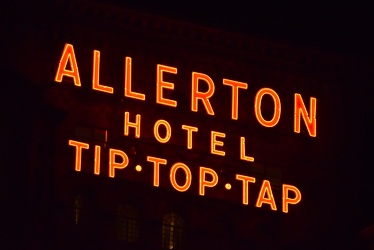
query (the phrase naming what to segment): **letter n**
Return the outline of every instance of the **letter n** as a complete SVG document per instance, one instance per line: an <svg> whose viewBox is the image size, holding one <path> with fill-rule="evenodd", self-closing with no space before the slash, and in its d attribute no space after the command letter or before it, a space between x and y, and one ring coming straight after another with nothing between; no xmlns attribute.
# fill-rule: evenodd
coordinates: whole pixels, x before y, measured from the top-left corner
<svg viewBox="0 0 374 250"><path fill-rule="evenodd" d="M294 106L294 132L296 133L300 133L300 119L301 121L300 115L303 119L307 128L309 135L313 137L316 137L317 132L316 111L316 102L317 102L316 98L311 97L310 100L310 110L308 115L308 113L305 106L303 101L301 95L296 93L295 95Z"/></svg>

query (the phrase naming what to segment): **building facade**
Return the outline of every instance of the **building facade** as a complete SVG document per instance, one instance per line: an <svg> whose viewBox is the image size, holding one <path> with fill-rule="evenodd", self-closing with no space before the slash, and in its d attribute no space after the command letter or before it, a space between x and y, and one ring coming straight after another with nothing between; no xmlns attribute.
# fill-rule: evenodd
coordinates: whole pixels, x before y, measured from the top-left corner
<svg viewBox="0 0 374 250"><path fill-rule="evenodd" d="M138 12L117 6L88 1L47 2L33 7L42 9L22 22L22 32L11 39L13 48L5 74L8 84L6 101L16 95L20 100L9 111L8 127L21 138L6 137L12 146L4 156L14 168L3 171L4 227L8 232L3 235L7 246L27 246L32 249L304 249L320 248L337 242L335 231L337 221L330 216L340 204L335 203L338 170L344 150L341 123L344 112L340 107L343 96L338 84L349 83L362 69L342 58L298 49ZM14 207L10 217L4 212Z"/></svg>

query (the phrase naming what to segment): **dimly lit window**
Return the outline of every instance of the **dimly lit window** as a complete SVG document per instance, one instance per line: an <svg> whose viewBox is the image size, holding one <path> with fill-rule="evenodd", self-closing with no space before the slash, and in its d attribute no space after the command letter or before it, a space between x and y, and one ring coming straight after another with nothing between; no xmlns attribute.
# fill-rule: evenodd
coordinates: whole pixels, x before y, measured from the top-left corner
<svg viewBox="0 0 374 250"><path fill-rule="evenodd" d="M105 147L108 140L108 131L104 129L93 128L91 127L78 126L77 128L76 126L75 132L76 136L86 140L92 143L103 146Z"/></svg>
<svg viewBox="0 0 374 250"><path fill-rule="evenodd" d="M184 224L182 218L178 215L172 212L165 215L163 219L162 232L162 248L165 249L182 249L183 244Z"/></svg>
<svg viewBox="0 0 374 250"><path fill-rule="evenodd" d="M131 242L135 242L138 240L139 230L139 222L137 214L135 208L129 205L122 205L118 207L117 214L117 220L116 224L117 228L117 239L124 241Z"/></svg>
<svg viewBox="0 0 374 250"><path fill-rule="evenodd" d="M81 170L84 172L90 172L95 163L95 146L100 146L101 153L99 153L101 159L100 162L109 157L106 150L108 141L108 130L84 126L77 126L75 129L75 139L82 142L87 143L90 145L88 150L83 150L81 158ZM101 166L104 167L106 166Z"/></svg>
<svg viewBox="0 0 374 250"><path fill-rule="evenodd" d="M76 195L74 199L74 208L73 221L75 225L80 225L82 222L82 214L83 200L82 196L78 195Z"/></svg>

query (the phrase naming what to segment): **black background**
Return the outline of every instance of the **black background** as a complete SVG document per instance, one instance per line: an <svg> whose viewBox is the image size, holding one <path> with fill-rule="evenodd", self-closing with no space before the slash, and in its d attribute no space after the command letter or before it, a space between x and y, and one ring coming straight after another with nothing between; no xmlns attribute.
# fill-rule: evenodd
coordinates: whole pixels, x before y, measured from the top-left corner
<svg viewBox="0 0 374 250"><path fill-rule="evenodd" d="M372 35L374 24L374 3L369 1L319 1L247 1L243 2L225 1L134 1L109 0L104 2L132 8L143 11L205 26L229 32L239 33L277 43L287 44L292 46L309 50L317 50L330 54L340 54L353 60L359 59L373 66L374 50L374 39ZM339 201L331 215L339 223L334 227L335 231L330 232L333 238L338 238L347 243L347 249L357 249L364 246L359 234L361 230L374 223L374 206L373 117L373 94L374 77L360 83L360 90L355 85L341 86L345 102L341 104L339 125L342 131L347 132L341 134L344 150L341 156L341 170L339 176L339 182L335 190L329 190ZM33 101L25 88L22 93L22 101L14 97L22 91L10 83L21 79L7 79L6 74L4 79L9 80L5 89L1 90L2 108L2 114L6 115L2 125L6 133L1 139L3 157L14 148L20 145L27 147L27 143L30 129L25 129L25 121L33 121L28 112L29 106ZM11 49L12 40L19 38L28 25L32 25L32 20L36 14L41 14L29 3L21 2L5 3L8 8L2 10L3 24L5 31L2 36L3 47L6 52L2 62L2 70L7 70L7 60L12 60L18 52ZM20 182L27 181L21 172ZM20 163L27 164L27 159L19 159ZM7 172L3 169L10 166L2 166L2 172ZM19 195L25 195L24 190ZM11 206L18 204L7 204Z"/></svg>
<svg viewBox="0 0 374 250"><path fill-rule="evenodd" d="M307 50L314 50L333 55L342 55L349 59L361 61L373 66L374 50L374 38L372 34L374 29L374 3L369 1L254 1L139 1L108 0L104 2L132 8L154 14L169 17L174 19L198 24L227 32L239 33L277 43L284 44ZM359 232L374 222L374 205L373 136L373 90L374 80L372 73L370 78L366 78L364 83L341 86L345 102L341 104L340 119L337 123L341 128L341 137L344 144L339 173L335 178L339 178L339 183L335 190L330 190L331 194L337 197L339 204L335 204L335 213L330 215L339 222L333 237L349 237L354 243L359 237ZM330 94L334 99L334 93Z"/></svg>
<svg viewBox="0 0 374 250"><path fill-rule="evenodd" d="M374 21L374 4L369 1L261 1L195 1L134 1L109 0L102 1L130 7L148 12L204 25L222 30L241 33L276 42L289 44L305 48L311 48L340 53L366 58L372 58L374 50L372 45L374 41L372 34Z"/></svg>

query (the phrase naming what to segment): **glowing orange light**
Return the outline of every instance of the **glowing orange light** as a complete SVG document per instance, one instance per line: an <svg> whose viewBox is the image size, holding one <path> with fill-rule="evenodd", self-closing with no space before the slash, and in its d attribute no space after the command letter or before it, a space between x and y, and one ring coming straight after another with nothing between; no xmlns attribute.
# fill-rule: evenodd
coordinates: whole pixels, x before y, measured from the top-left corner
<svg viewBox="0 0 374 250"><path fill-rule="evenodd" d="M308 132L311 137L316 137L317 132L316 111L317 99L313 97L310 97L310 110L308 115L308 113L305 106L302 98L300 94L295 93L294 106L294 132L299 133L300 133L300 113L302 116L304 121L307 128Z"/></svg>
<svg viewBox="0 0 374 250"><path fill-rule="evenodd" d="M192 92L191 107L192 111L198 112L198 99L200 99L203 103L206 110L209 115L214 115L214 112L210 103L209 98L213 96L215 90L215 86L213 81L208 75L201 73L193 72L192 75ZM198 90L198 86L199 80L201 80L205 81L208 85L208 91L206 92L199 92Z"/></svg>
<svg viewBox="0 0 374 250"><path fill-rule="evenodd" d="M256 203L256 207L261 207L263 203L269 204L270 205L272 210L277 211L276 206L272 191L270 183L268 180L263 180L263 181L260 192L259 193L258 198ZM267 198L265 196L266 194Z"/></svg>
<svg viewBox="0 0 374 250"><path fill-rule="evenodd" d="M113 88L108 86L100 85L99 77L100 69L100 51L96 50L94 50L93 63L93 75L92 88L95 90L113 94Z"/></svg>
<svg viewBox="0 0 374 250"><path fill-rule="evenodd" d="M135 128L135 136L136 138L140 138L140 129L141 115L139 114L136 115L136 122L133 122L135 123L129 121L129 112L125 112L124 123L124 135L127 136L128 136L129 132L129 127L131 127Z"/></svg>
<svg viewBox="0 0 374 250"><path fill-rule="evenodd" d="M196 127L194 127L186 125L182 125L182 129L183 129L187 131L187 147L188 149L192 149L192 132L198 132L198 128Z"/></svg>
<svg viewBox="0 0 374 250"><path fill-rule="evenodd" d="M217 137L225 138L225 133L215 132L217 131L211 131L211 154L214 154L224 156L225 154L225 152L220 150L218 150L217 151L216 146L222 146L225 144L221 141L217 141Z"/></svg>
<svg viewBox="0 0 374 250"><path fill-rule="evenodd" d="M112 149L109 149L109 177L110 177L114 178L115 174L115 169L123 169L128 166L129 161L128 157L126 153L120 150L114 149L110 148ZM122 162L116 162L115 160L116 156L120 156L122 158Z"/></svg>
<svg viewBox="0 0 374 250"><path fill-rule="evenodd" d="M73 45L69 44L65 44L65 45L59 64L56 74L55 79L56 82L62 82L62 80L63 76L72 77L76 86L81 86L80 78L76 59L74 51ZM70 64L70 70L66 69L67 63L69 62Z"/></svg>
<svg viewBox="0 0 374 250"><path fill-rule="evenodd" d="M166 165L167 164L167 160L165 159L149 156L147 156L147 161L155 163L154 164L154 172L153 185L157 187L159 186L159 168L160 164Z"/></svg>
<svg viewBox="0 0 374 250"><path fill-rule="evenodd" d="M77 141L71 140L69 140L69 145L71 146L75 146L76 150L75 161L75 171L81 171L81 163L82 153L82 149L89 149L89 144Z"/></svg>
<svg viewBox="0 0 374 250"><path fill-rule="evenodd" d="M163 72L165 72L175 74L177 73L177 68L172 67L159 64L157 66L157 78L156 76L157 82L156 97L156 101L157 103L169 106L176 107L178 103L174 100L167 99L163 98L163 88L165 88L173 90L174 88L174 84L172 83L163 81Z"/></svg>
<svg viewBox="0 0 374 250"><path fill-rule="evenodd" d="M168 142L171 136L171 127L169 123L167 121L163 120L159 120L155 123L154 128L154 135L158 142L164 143ZM162 138L159 134L159 126L162 125L166 128L166 134L164 138Z"/></svg>
<svg viewBox="0 0 374 250"><path fill-rule="evenodd" d="M282 210L284 213L288 213L288 204L296 204L300 202L301 200L301 193L299 189L294 186L285 184L283 184L282 187ZM289 198L288 193L290 192L288 191L293 191L295 195L295 198Z"/></svg>
<svg viewBox="0 0 374 250"><path fill-rule="evenodd" d="M243 160L247 161L254 162L254 157L246 156L245 149L245 137L240 137L240 159Z"/></svg>
<svg viewBox="0 0 374 250"><path fill-rule="evenodd" d="M231 184L230 183L227 183L226 182L225 187L227 190L231 190Z"/></svg>
<svg viewBox="0 0 374 250"><path fill-rule="evenodd" d="M136 165L135 169L137 170L135 171L141 172L142 171L142 167L140 165Z"/></svg>
<svg viewBox="0 0 374 250"><path fill-rule="evenodd" d="M199 180L199 194L202 196L206 195L205 194L205 187L213 187L217 185L218 181L218 176L216 172L212 169L203 167L200 167ZM212 176L212 181L207 181L205 177L205 174L208 174Z"/></svg>
<svg viewBox="0 0 374 250"><path fill-rule="evenodd" d="M257 93L255 99L255 113L256 117L260 124L266 127L274 127L279 121L281 113L281 106L280 99L276 92L273 90L269 88L261 88ZM273 118L269 121L265 120L262 115L261 110L261 105L262 97L266 94L270 95L273 99L274 103L274 113Z"/></svg>
<svg viewBox="0 0 374 250"><path fill-rule="evenodd" d="M124 78L125 80L124 95L127 97L133 98L141 100L145 100L145 95L141 93L134 92L131 90L132 80L132 61L131 57L126 57L125 60L125 74Z"/></svg>
<svg viewBox="0 0 374 250"><path fill-rule="evenodd" d="M242 202L244 205L248 205L249 203L249 183L255 183L255 178L247 176L236 174L236 179L241 181L243 182L242 189Z"/></svg>
<svg viewBox="0 0 374 250"><path fill-rule="evenodd" d="M239 88L243 89L247 89L248 87L249 86L245 83L227 79L223 79L223 84L232 87L232 118L233 120L237 120L238 118L238 110Z"/></svg>
<svg viewBox="0 0 374 250"><path fill-rule="evenodd" d="M183 164L184 163L176 162L172 167L170 171L170 180L172 185L176 190L180 192L184 192L188 190L191 184L192 180L192 175L190 170L187 165ZM179 185L176 180L175 176L178 169L182 169L185 172L186 176L186 181L184 185L182 186Z"/></svg>
<svg viewBox="0 0 374 250"><path fill-rule="evenodd" d="M101 147L97 145L95 146L95 150L94 167L94 174L99 175L100 173L100 161Z"/></svg>

